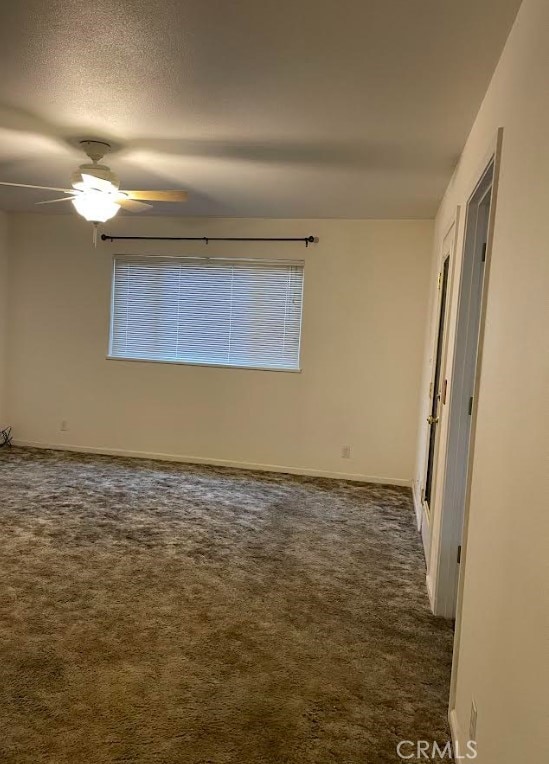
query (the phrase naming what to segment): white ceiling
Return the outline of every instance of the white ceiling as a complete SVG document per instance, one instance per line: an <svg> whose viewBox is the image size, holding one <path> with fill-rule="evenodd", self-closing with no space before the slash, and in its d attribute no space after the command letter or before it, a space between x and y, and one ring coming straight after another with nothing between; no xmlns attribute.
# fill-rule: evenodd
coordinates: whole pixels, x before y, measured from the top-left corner
<svg viewBox="0 0 549 764"><path fill-rule="evenodd" d="M85 158L69 145L73 138L101 137L113 140L119 149L108 158L126 188L185 188L192 196L186 205L156 205L155 213L168 214L273 217L334 217L353 218L432 217L449 179L520 4L520 0L196 0L25 0L0 4L0 180L66 186L71 172ZM71 205L32 206L47 193L0 188L0 209L71 212Z"/></svg>

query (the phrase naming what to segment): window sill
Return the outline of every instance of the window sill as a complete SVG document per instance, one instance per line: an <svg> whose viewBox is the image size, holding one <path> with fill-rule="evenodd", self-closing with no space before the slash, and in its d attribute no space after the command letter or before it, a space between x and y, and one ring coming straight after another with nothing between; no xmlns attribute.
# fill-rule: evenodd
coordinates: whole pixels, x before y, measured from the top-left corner
<svg viewBox="0 0 549 764"><path fill-rule="evenodd" d="M219 364L199 362L153 359L131 358L113 356L107 355L105 360L112 361L138 363L169 364L169 365L190 366L207 368L226 369L236 369L246 371L263 371L281 373L290 373L292 374L301 373L301 368L294 369L288 368L265 367L259 366L243 366L232 364Z"/></svg>

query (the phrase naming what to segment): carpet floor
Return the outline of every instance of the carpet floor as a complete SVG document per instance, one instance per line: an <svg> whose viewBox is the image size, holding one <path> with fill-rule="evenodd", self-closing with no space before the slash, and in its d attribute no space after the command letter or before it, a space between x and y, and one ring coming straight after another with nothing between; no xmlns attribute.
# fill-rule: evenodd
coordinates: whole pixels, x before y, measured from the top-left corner
<svg viewBox="0 0 549 764"><path fill-rule="evenodd" d="M400 739L448 741L446 717L453 632L450 623L433 618L428 608L423 560L408 489L339 481L118 458L14 448L0 451L0 761L4 764L98 764L118 762L220 764L396 764L396 745Z"/></svg>

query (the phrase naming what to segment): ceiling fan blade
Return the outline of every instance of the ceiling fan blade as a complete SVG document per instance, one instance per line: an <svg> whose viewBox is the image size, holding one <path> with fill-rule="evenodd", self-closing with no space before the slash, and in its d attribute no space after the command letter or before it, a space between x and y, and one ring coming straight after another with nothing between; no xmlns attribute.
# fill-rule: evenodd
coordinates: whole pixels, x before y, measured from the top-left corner
<svg viewBox="0 0 549 764"><path fill-rule="evenodd" d="M152 208L152 205L138 201L133 200L126 198L118 199L117 198L116 203L122 208L131 212L138 212L145 211Z"/></svg>
<svg viewBox="0 0 549 764"><path fill-rule="evenodd" d="M32 189L47 190L58 191L60 192L73 194L75 189L70 189L54 187L50 187L35 185L17 183L9 182L1 182L0 180L0 185L6 186L26 188Z"/></svg>
<svg viewBox="0 0 549 764"><path fill-rule="evenodd" d="M55 203L60 202L71 201L75 198L78 198L75 196L66 196L66 197L55 199L36 202L35 204L39 205Z"/></svg>
<svg viewBox="0 0 549 764"><path fill-rule="evenodd" d="M131 199L148 201L171 202L182 202L186 201L188 197L188 193L182 190L139 190L123 191Z"/></svg>
<svg viewBox="0 0 549 764"><path fill-rule="evenodd" d="M86 190L90 189L110 193L117 190L114 185L110 182L101 178L90 175L86 173L82 173L81 177L84 184Z"/></svg>

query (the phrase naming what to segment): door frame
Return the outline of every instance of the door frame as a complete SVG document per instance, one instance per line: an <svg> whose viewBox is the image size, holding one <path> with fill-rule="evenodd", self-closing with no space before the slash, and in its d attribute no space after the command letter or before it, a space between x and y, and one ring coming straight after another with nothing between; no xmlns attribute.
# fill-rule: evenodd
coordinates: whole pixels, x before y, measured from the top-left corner
<svg viewBox="0 0 549 764"><path fill-rule="evenodd" d="M454 245L456 254L454 284L451 299L449 325L449 345L447 359L447 412L442 423L437 471L437 489L433 504L433 516L430 529L422 530L427 566L426 582L432 611L435 615L454 619L458 610L460 578L465 568L466 549L468 485L473 448L478 396L478 380L480 373L486 297L488 288L491 252L504 129L500 129L491 143L484 159L470 179L470 192L467 197L464 216L461 207L457 209ZM465 262L470 255L467 234L469 222L467 212L491 166L493 170L491 189L491 204L488 222L486 255L482 296L480 300L480 311L476 374L472 392L475 402L469 424L469 463L456 464L455 433L462 411L457 412L455 403L460 397L456 360L460 358L457 343L464 341L463 332L459 325L460 305L462 297ZM456 518L454 491L458 469L462 470L461 510ZM457 563L458 546L461 546L461 562ZM422 525L426 516L422 509ZM460 218L464 218L464 226L460 225Z"/></svg>
<svg viewBox="0 0 549 764"><path fill-rule="evenodd" d="M461 636L464 592L469 534L470 506L472 478L474 467L475 441L482 367L484 339L492 257L499 182L502 158L503 138L503 128L500 128L489 156L468 199L468 203L472 200L489 167L493 166L491 206L488 221L484 275L480 312L477 357L473 392L474 402L471 418L463 519L461 561L459 568L455 614L456 618L450 692L449 712L448 716L454 743L459 737L456 708L457 682Z"/></svg>
<svg viewBox="0 0 549 764"><path fill-rule="evenodd" d="M464 511L469 467L468 458L473 436L472 416L477 400L476 370L478 366L482 338L480 325L484 295L486 289L487 259L483 259L482 250L484 242L488 240L488 230L494 207L494 160L491 159L466 204L463 251L455 325L455 334L449 386L448 419L445 448L445 462L441 467L443 474L440 496L440 512L438 532L435 540L430 575L433 594L433 609L436 615L453 618L456 612L458 580L463 548ZM482 241L477 238L482 232Z"/></svg>

